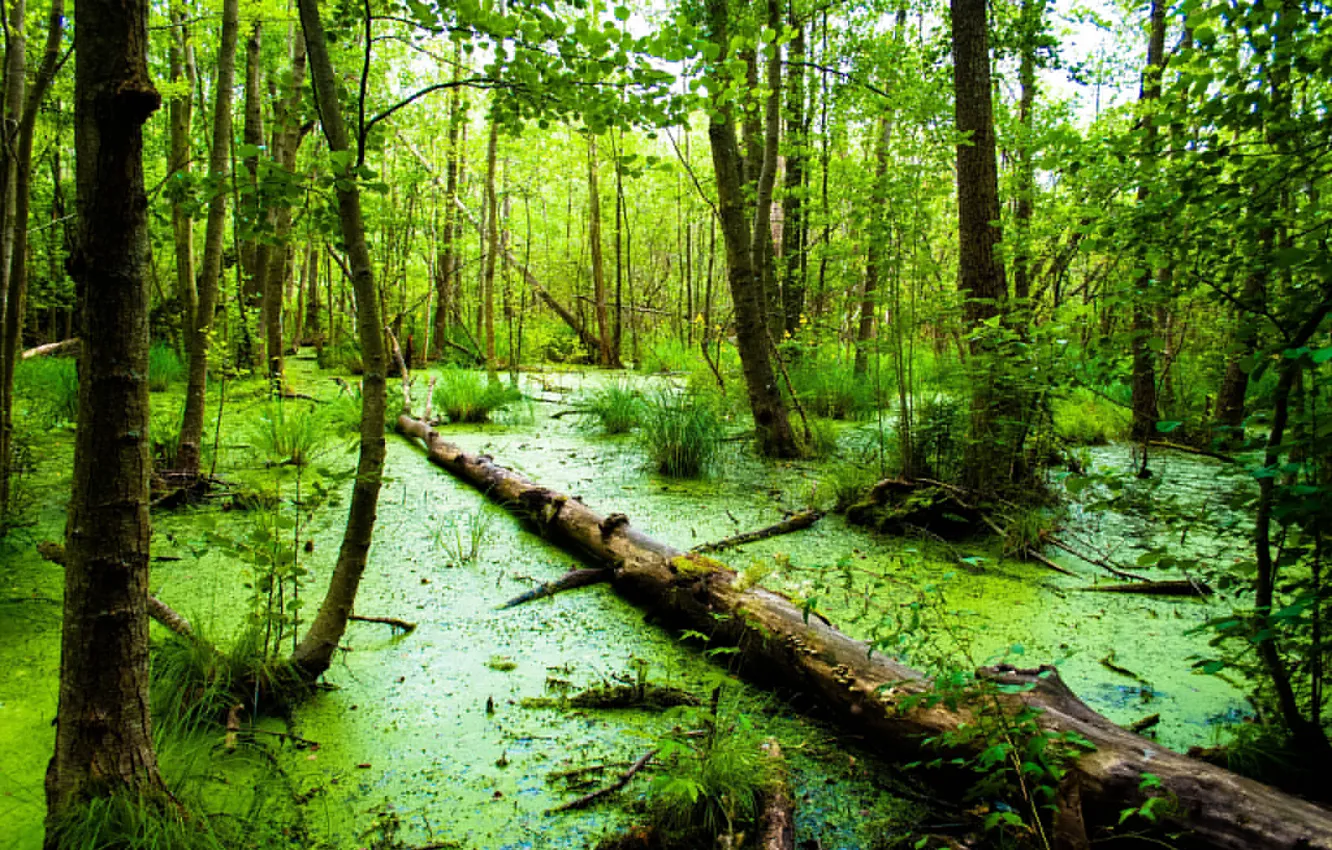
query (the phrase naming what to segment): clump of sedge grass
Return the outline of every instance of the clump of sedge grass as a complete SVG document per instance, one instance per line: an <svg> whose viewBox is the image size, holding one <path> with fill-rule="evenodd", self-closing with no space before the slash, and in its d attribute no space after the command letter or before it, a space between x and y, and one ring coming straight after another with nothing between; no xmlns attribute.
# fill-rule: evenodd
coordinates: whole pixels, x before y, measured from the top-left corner
<svg viewBox="0 0 1332 850"><path fill-rule="evenodd" d="M697 477L702 475L712 463L718 453L724 433L722 421L711 407L684 395L663 391L647 402L641 433L643 443L655 467L662 473L677 477Z"/></svg>
<svg viewBox="0 0 1332 850"><path fill-rule="evenodd" d="M14 391L16 399L22 399L28 411L35 416L59 422L73 422L77 420L79 383L76 360L70 358L54 357L38 357L27 360L20 360L16 366Z"/></svg>
<svg viewBox="0 0 1332 850"><path fill-rule="evenodd" d="M183 379L185 375L185 366L178 354L172 347L164 343L155 343L150 347L148 362L148 377L150 391L157 392L165 391L173 384Z"/></svg>
<svg viewBox="0 0 1332 850"><path fill-rule="evenodd" d="M518 390L487 379L481 372L451 368L440 373L434 395L434 404L437 409L446 413L452 423L480 423L489 421L492 413L518 400L522 396Z"/></svg>
<svg viewBox="0 0 1332 850"><path fill-rule="evenodd" d="M732 731L722 732L718 722L718 730L700 740L667 741L662 747L658 762L663 770L648 789L648 805L651 819L673 846L711 846L718 837L749 830L761 812L763 795L773 781L771 762L761 752L757 735L742 722Z"/></svg>
<svg viewBox="0 0 1332 850"><path fill-rule="evenodd" d="M604 433L610 435L628 433L638 426L643 417L643 402L640 394L625 383L616 383L596 391L584 403L585 414L591 419L598 421Z"/></svg>
<svg viewBox="0 0 1332 850"><path fill-rule="evenodd" d="M261 410L251 437L255 447L268 463L278 465L306 466L325 448L329 433L325 427L325 418L305 406L278 399L265 404Z"/></svg>
<svg viewBox="0 0 1332 850"><path fill-rule="evenodd" d="M1130 409L1079 387L1068 396L1051 400L1051 414L1056 434L1068 442L1081 445L1103 445L1114 440L1126 438L1130 429L1132 417Z"/></svg>

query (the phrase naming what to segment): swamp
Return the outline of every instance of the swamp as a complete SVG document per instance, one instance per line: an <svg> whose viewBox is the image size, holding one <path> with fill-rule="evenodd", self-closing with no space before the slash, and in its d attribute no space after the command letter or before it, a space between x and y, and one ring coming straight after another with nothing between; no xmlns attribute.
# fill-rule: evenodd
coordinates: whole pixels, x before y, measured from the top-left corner
<svg viewBox="0 0 1332 850"><path fill-rule="evenodd" d="M1171 847L1332 849L1325 530L1332 528L1332 264L1328 252L1332 45L1320 3L901 0L663 3L200 0L12 0L5 4L0 213L0 846L23 850L585 848L612 850Z"/></svg>

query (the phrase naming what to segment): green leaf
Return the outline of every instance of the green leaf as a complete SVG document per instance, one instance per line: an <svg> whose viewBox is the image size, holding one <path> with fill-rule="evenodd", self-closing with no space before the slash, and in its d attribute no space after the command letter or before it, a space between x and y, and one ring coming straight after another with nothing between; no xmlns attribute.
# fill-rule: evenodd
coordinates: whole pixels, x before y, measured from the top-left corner
<svg viewBox="0 0 1332 850"><path fill-rule="evenodd" d="M1158 421L1156 424L1156 430L1161 433L1171 433L1182 425L1182 421Z"/></svg>

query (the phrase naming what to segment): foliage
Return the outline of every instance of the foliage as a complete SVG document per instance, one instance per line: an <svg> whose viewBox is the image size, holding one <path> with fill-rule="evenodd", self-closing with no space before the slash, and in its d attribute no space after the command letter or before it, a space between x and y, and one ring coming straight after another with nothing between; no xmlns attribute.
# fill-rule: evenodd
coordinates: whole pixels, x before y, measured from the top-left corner
<svg viewBox="0 0 1332 850"><path fill-rule="evenodd" d="M256 449L268 464L306 467L327 449L332 435L328 426L329 416L318 412L305 405L279 398L262 406L251 433L251 438ZM333 407L343 416L349 415L349 407L343 403Z"/></svg>
<svg viewBox="0 0 1332 850"><path fill-rule="evenodd" d="M648 803L651 820L673 840L687 846L710 846L719 837L748 830L760 813L763 793L773 780L772 767L760 749L761 740L747 714L738 713L733 716L711 717L703 738L668 738L662 744L658 757L662 770L649 787Z"/></svg>
<svg viewBox="0 0 1332 850"><path fill-rule="evenodd" d="M153 458L157 468L161 470L176 469L176 458L179 447L182 418L182 411L169 408L154 407L151 417L150 432Z"/></svg>
<svg viewBox="0 0 1332 850"><path fill-rule="evenodd" d="M594 392L581 403L588 417L598 422L604 432L609 435L628 433L638 426L643 416L643 401L639 392L626 382L617 382Z"/></svg>
<svg viewBox="0 0 1332 850"><path fill-rule="evenodd" d="M432 539L436 547L444 553L449 566L459 566L476 560L490 535L494 517L483 504L474 511L466 514L447 513L440 517L438 524L432 531Z"/></svg>
<svg viewBox="0 0 1332 850"><path fill-rule="evenodd" d="M839 439L838 428L834 422L828 419L817 417L810 417L808 421L809 430L807 435L798 420L794 426L797 430L798 440L805 456L815 458L829 458L837 453L839 445Z"/></svg>
<svg viewBox="0 0 1332 850"><path fill-rule="evenodd" d="M76 360L62 357L36 357L18 362L15 371L15 398L25 403L31 415L58 423L76 421L78 411L78 368Z"/></svg>
<svg viewBox="0 0 1332 850"><path fill-rule="evenodd" d="M1054 398L1051 403L1051 412L1055 433L1063 440L1080 445L1101 445L1114 441L1125 439L1128 435L1132 417L1129 409L1087 389L1076 388L1066 396Z"/></svg>
<svg viewBox="0 0 1332 850"><path fill-rule="evenodd" d="M150 346L148 362L148 375L150 391L161 392L166 390L183 379L186 373L185 365L174 348L164 343L159 342Z"/></svg>
<svg viewBox="0 0 1332 850"><path fill-rule="evenodd" d="M938 395L924 398L917 407L917 422L914 434L914 447L918 467L931 476L947 480L954 480L959 477L964 461L965 438L968 427L966 412L963 405L946 396Z"/></svg>
<svg viewBox="0 0 1332 850"><path fill-rule="evenodd" d="M877 406L872 382L865 376L855 376L850 365L813 359L796 361L789 369L797 395L808 413L814 416L840 420L861 419L872 415Z"/></svg>
<svg viewBox="0 0 1332 850"><path fill-rule="evenodd" d="M643 425L640 432L641 439L655 468L664 474L677 477L698 477L705 473L718 454L724 434L722 422L711 406L682 394L669 391L660 391L646 402Z"/></svg>
<svg viewBox="0 0 1332 850"><path fill-rule="evenodd" d="M873 486L880 478L875 465L867 462L851 460L835 464L827 472L822 480L824 488L833 496L833 510L840 513L865 498Z"/></svg>
<svg viewBox="0 0 1332 850"><path fill-rule="evenodd" d="M95 797L69 807L51 827L55 838L54 845L62 850L225 850L229 845L203 821L190 815L165 793L122 791L111 795Z"/></svg>
<svg viewBox="0 0 1332 850"><path fill-rule="evenodd" d="M434 407L447 415L453 424L489 422L492 413L521 399L521 393L516 389L488 379L483 372L446 367L440 374L434 393Z"/></svg>

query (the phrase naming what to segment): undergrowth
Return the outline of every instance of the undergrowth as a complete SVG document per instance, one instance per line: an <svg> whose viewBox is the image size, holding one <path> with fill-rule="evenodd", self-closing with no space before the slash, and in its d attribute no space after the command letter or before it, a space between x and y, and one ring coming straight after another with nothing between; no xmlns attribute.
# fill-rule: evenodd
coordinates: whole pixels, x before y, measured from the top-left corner
<svg viewBox="0 0 1332 850"><path fill-rule="evenodd" d="M1052 399L1051 412L1055 433L1061 438L1071 443L1082 445L1101 445L1128 437L1132 416L1130 410L1086 389L1076 388L1068 396Z"/></svg>
<svg viewBox="0 0 1332 850"><path fill-rule="evenodd" d="M149 389L154 392L163 392L183 379L186 373L185 366L175 349L164 343L159 342L152 345L149 351L148 366Z"/></svg>
<svg viewBox="0 0 1332 850"><path fill-rule="evenodd" d="M643 417L643 401L641 395L627 383L615 383L596 391L583 401L583 407L586 418L598 423L604 433L611 435L627 433L638 427Z"/></svg>

